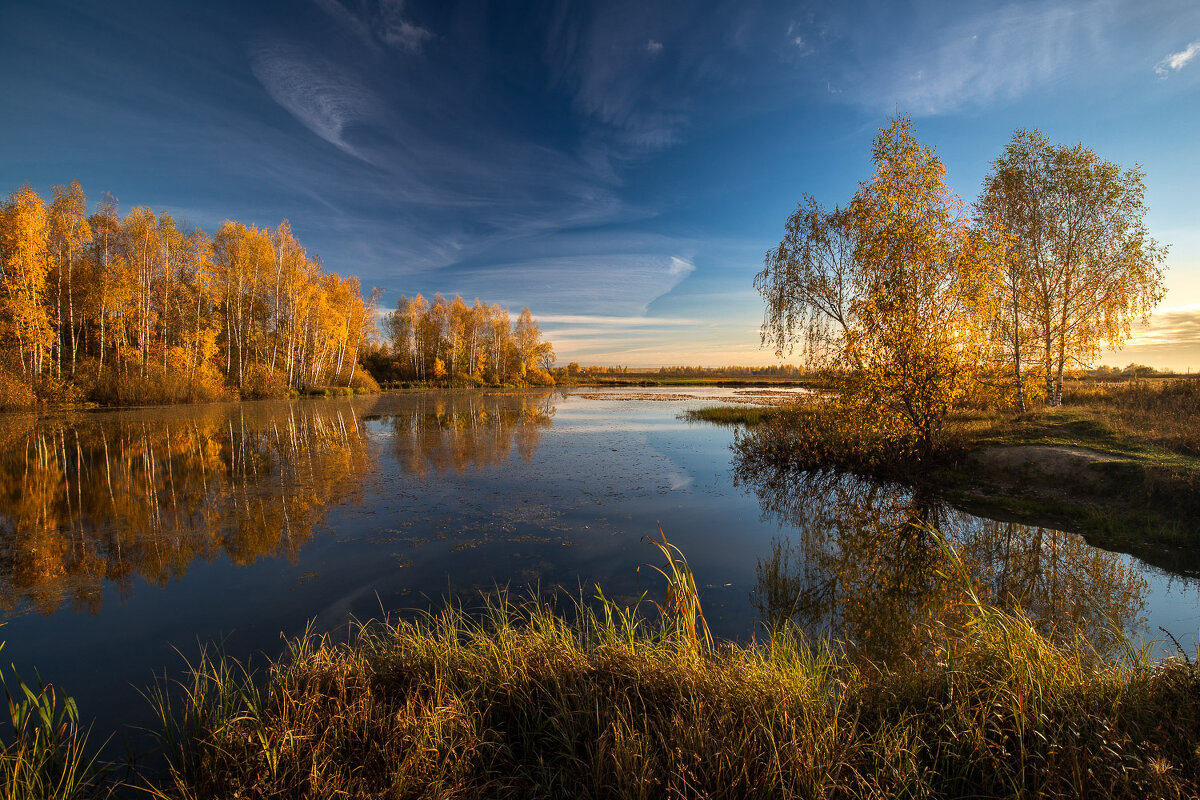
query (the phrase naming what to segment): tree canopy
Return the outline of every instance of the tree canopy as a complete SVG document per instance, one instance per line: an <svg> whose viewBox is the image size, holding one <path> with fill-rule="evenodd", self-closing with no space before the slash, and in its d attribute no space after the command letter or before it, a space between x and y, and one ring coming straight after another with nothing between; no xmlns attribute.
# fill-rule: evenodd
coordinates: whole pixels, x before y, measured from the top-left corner
<svg viewBox="0 0 1200 800"><path fill-rule="evenodd" d="M781 355L800 342L810 364L835 368L848 377L843 395L874 409L877 423L904 431L922 448L929 445L949 405L963 392L982 345L982 330L977 312L986 283L987 262L963 212L963 203L945 186L943 165L932 150L917 143L909 120L900 117L877 135L873 149L874 176L862 185L848 206L827 211L807 196L788 220L785 239L769 254L754 283L768 302L761 335Z"/></svg>
<svg viewBox="0 0 1200 800"><path fill-rule="evenodd" d="M970 397L1011 389L1023 408L1031 365L1036 364L1048 402L1060 402L1064 367L1087 364L1103 345L1119 345L1129 334L1132 319L1145 318L1161 298L1164 251L1146 232L1143 174L1102 160L1084 146L1053 146L1038 133L1018 131L989 174L974 218L946 184L944 166L933 150L917 142L910 119L899 116L877 134L872 151L874 172L845 207L826 208L807 195L789 217L782 242L767 254L754 283L766 302L761 341L780 356L800 346L810 366L826 367L843 378L841 399L870 411L861 417L927 450L951 406Z"/></svg>
<svg viewBox="0 0 1200 800"><path fill-rule="evenodd" d="M470 306L458 295L451 302L440 294L435 295L432 303L418 293L415 297L401 296L395 309L386 315L392 377L399 380L426 381L450 381L483 384L520 383L534 385L551 385L555 382L549 372L556 358L552 345L542 339L540 327L526 306L513 322L508 310L494 304L484 304L477 297Z"/></svg>
<svg viewBox="0 0 1200 800"><path fill-rule="evenodd" d="M201 229L182 226L170 215L135 206L122 218L113 199L105 198L89 216L83 188L76 182L55 188L50 206L28 185L11 193L0 210L0 406L27 405L38 399L65 400L86 398L127 403L212 398L234 391L244 396L277 395L318 386L349 385L356 380L357 354L374 329L373 295L364 299L357 279L330 273L298 243L286 219L274 230L227 220L212 238Z"/></svg>
<svg viewBox="0 0 1200 800"><path fill-rule="evenodd" d="M978 205L981 227L999 244L1001 314L999 323L1020 405L1024 406L1025 369L1036 364L1047 399L1053 405L1061 404L1063 372L1070 366L1088 366L1105 346L1118 346L1129 337L1132 320L1146 320L1163 295L1163 265L1167 251L1149 236L1145 223L1144 174L1138 166L1125 170L1081 145L1053 145L1038 131L1017 130L988 175Z"/></svg>

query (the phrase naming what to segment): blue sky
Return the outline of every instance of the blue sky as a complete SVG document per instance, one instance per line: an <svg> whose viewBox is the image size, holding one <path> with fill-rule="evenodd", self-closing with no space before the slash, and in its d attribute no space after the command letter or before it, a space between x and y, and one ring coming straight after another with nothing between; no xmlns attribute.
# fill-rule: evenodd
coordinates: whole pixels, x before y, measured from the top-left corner
<svg viewBox="0 0 1200 800"><path fill-rule="evenodd" d="M385 289L388 306L402 293L455 294L533 310L563 361L636 365L774 363L774 356L757 345L762 306L751 281L803 192L831 205L845 202L869 175L872 136L897 111L913 116L920 140L937 148L952 187L969 202L1015 128L1038 128L1055 142L1087 144L1104 158L1145 168L1151 232L1170 248L1167 296L1150 326L1105 361L1200 369L1200 4L1193 0L1000 3L568 2L369 0L296 0L280 4L155 2L73 3L0 1L0 186L5 192L28 182L48 196L51 185L78 178L93 200L110 191L123 207L150 205L212 232L226 217L270 227L284 218L327 268Z"/></svg>

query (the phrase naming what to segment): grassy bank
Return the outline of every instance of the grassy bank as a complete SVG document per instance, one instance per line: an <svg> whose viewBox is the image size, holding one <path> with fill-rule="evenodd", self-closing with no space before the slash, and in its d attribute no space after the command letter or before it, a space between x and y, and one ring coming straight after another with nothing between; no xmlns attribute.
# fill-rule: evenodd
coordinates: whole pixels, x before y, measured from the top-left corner
<svg viewBox="0 0 1200 800"><path fill-rule="evenodd" d="M1192 796L1200 787L1200 683L1195 664L1181 660L1154 665L1134 651L1114 663L1101 661L1083 644L1053 647L1022 618L981 611L960 633L932 632L940 640L928 659L897 671L855 667L827 650L782 633L751 646L705 650L678 630L631 617L584 614L569 622L539 606L495 606L481 622L453 610L429 620L360 626L347 645L312 636L295 642L261 687L253 687L225 663L205 661L196 670L189 706L173 710L172 781L158 790L167 797L827 797Z"/></svg>
<svg viewBox="0 0 1200 800"><path fill-rule="evenodd" d="M1115 659L1100 656L1083 641L1055 644L1040 635L1026 618L975 607L960 624L913 632L929 641L925 656L895 667L860 664L793 631L780 631L751 644L708 647L687 621L653 619L606 604L559 614L538 603L515 605L499 601L477 615L452 609L428 618L357 625L346 643L320 636L301 637L263 673L251 676L229 659L209 657L196 664L181 701L159 693L166 769L135 770L117 785L86 779L71 796L124 795L175 798L242 797L728 797L1190 797L1200 790L1200 675L1195 662L1183 657L1154 664L1142 650L1127 646ZM14 784L17 746L9 744L3 763L9 796L38 796Z"/></svg>
<svg viewBox="0 0 1200 800"><path fill-rule="evenodd" d="M379 622L356 627L347 643L320 636L303 636L263 673L251 676L229 659L208 657L196 665L181 702L159 695L166 769L135 769L115 783L85 769L87 757L76 751L67 791L40 791L59 782L65 767L52 753L31 765L28 739L9 743L0 762L7 797L155 796L169 798L250 797L805 797L1193 797L1200 788L1200 675L1195 662L1183 657L1157 663L1132 646L1108 660L1080 641L1053 645L1021 617L978 608L961 627L927 629L928 656L894 668L858 664L793 632L779 632L748 645L707 648L683 627L608 608L560 615L540 604L512 605L500 602L481 616L454 610L416 621Z"/></svg>
<svg viewBox="0 0 1200 800"><path fill-rule="evenodd" d="M688 418L749 428L736 443L743 463L817 470L838 469L911 484L942 495L971 509L1025 521L1067 526L1085 533L1104 546L1133 552L1155 564L1169 561L1176 570L1200 572L1194 523L1200 511L1200 380L1168 380L1106 386L1089 381L1069 388L1061 408L1042 408L1023 414L961 409L950 414L933 451L925 454L874 425L871 410L815 401L779 409L720 406L688 412Z"/></svg>
<svg viewBox="0 0 1200 800"><path fill-rule="evenodd" d="M89 763L74 714L43 689L27 691L13 718L16 735L0 755L0 776L8 797L150 796L164 798L429 797L809 798L1194 797L1200 786L1200 667L1186 654L1160 662L1118 634L1098 650L1078 635L1041 635L1030 618L981 605L957 554L943 541L948 559L945 578L963 591L962 609L911 631L919 649L890 665L854 660L841 647L807 639L795 628L778 629L746 644L711 643L693 577L677 550L658 544L669 555L667 599L650 614L617 606L600 595L555 609L542 600L514 603L502 596L471 612L453 606L436 615L354 625L348 637L301 636L259 674L217 654L202 657L179 688L162 684L148 695L160 714L161 765L100 773Z"/></svg>

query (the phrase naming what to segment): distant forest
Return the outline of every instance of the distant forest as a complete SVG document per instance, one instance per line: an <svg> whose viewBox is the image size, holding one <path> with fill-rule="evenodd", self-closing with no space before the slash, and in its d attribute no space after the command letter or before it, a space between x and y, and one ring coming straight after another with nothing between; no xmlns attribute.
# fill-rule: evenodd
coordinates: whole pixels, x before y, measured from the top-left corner
<svg viewBox="0 0 1200 800"><path fill-rule="evenodd" d="M0 207L0 408L30 407L40 402L150 403L275 396L332 386L374 388L374 381L358 367L358 355L374 330L374 294L364 299L357 279L326 272L317 258L307 254L284 219L274 230L226 220L214 235L179 224L172 216L136 206L121 218L115 199L106 196L91 213L81 185L55 186L49 205L29 185L12 192Z"/></svg>
<svg viewBox="0 0 1200 800"><path fill-rule="evenodd" d="M495 304L484 304L477 297L470 306L458 295L449 301L439 293L430 301L420 294L413 297L401 296L395 309L384 316L385 342L364 354L364 364L378 380L385 382L428 382L462 386L502 385L547 386L556 383L550 373L556 357L551 343L543 340L540 327L527 308L523 308L515 321L511 320L509 311Z"/></svg>

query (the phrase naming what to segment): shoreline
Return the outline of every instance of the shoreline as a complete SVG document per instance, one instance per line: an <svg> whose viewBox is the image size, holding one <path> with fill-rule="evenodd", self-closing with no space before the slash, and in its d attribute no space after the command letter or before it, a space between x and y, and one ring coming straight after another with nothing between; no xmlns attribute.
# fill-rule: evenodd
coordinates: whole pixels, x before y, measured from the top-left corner
<svg viewBox="0 0 1200 800"><path fill-rule="evenodd" d="M891 462L881 455L876 468L858 469L837 461L836 444L816 459L811 468L855 472L869 478L897 482L940 499L972 514L1025 524L1070 529L1097 546L1134 555L1155 566L1169 565L1172 571L1200 577L1200 554L1189 559L1185 549L1197 543L1200 531L1200 457L1169 449L1147 436L1116 435L1104 426L1098 414L1070 408L988 419L984 428L972 421L926 462L906 458ZM688 413L685 418L752 431L767 427L787 411L719 405ZM778 425L786 437L786 421Z"/></svg>

